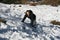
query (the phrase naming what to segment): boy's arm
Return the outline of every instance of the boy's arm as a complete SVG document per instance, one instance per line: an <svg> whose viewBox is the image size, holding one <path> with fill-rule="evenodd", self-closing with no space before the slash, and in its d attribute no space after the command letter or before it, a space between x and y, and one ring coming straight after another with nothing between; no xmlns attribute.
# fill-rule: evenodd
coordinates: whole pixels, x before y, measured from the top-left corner
<svg viewBox="0 0 60 40"><path fill-rule="evenodd" d="M24 22L26 18L26 14L22 20L22 22Z"/></svg>

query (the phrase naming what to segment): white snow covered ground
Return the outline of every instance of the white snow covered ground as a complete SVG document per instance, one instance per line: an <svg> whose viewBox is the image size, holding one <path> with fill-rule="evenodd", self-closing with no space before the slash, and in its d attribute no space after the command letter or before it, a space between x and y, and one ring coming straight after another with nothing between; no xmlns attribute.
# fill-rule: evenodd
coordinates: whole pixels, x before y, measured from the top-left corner
<svg viewBox="0 0 60 40"><path fill-rule="evenodd" d="M41 5L33 6L18 4L9 4L11 5L0 3L0 17L1 17L6 20L7 20L7 25L3 23L0 23L0 40L60 40L60 26L58 25L54 25L50 23L51 20L55 20L60 21L60 6L56 7L55 7L48 5ZM32 32L32 28L29 27L29 24L25 24L21 22L22 19L24 15L24 12L27 10L32 10L34 14L35 14L37 19L36 18L37 24L36 28L37 27L34 32L33 30ZM24 21L27 23L30 23L30 20L28 18ZM21 5L23 7L18 7ZM22 28L26 27L25 28L25 29Z"/></svg>

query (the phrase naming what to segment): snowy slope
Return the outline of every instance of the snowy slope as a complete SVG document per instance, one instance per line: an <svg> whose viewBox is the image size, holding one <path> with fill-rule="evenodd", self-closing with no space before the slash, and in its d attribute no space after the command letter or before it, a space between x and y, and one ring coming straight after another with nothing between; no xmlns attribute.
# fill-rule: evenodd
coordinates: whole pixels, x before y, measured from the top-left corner
<svg viewBox="0 0 60 40"><path fill-rule="evenodd" d="M7 19L7 25L3 24L5 23L0 23L0 40L60 40L60 26L58 25L54 25L50 23L51 20L55 20L60 21L60 6L56 7L55 7L48 5L42 5L32 6L19 4L20 5L11 4L12 5L4 4L0 3L0 17L5 18L6 21ZM29 24L27 25L21 22L22 19L24 15L24 13L26 10L30 10L29 9L33 11L37 18L36 22L37 20L37 26L35 27L38 27L34 30L37 32L32 31L32 28L29 27ZM24 21L27 23L30 23L30 20L28 18ZM21 7L19 7L19 5L23 6ZM25 28L25 29L22 28L26 27Z"/></svg>

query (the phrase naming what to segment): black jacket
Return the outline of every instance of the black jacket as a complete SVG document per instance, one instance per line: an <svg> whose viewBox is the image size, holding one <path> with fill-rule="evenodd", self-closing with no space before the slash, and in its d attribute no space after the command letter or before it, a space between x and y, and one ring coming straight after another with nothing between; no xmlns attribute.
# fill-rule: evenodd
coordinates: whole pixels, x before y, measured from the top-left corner
<svg viewBox="0 0 60 40"><path fill-rule="evenodd" d="M26 13L22 21L23 23L26 18L27 17L32 21L36 20L36 15L32 13L31 13L28 17Z"/></svg>

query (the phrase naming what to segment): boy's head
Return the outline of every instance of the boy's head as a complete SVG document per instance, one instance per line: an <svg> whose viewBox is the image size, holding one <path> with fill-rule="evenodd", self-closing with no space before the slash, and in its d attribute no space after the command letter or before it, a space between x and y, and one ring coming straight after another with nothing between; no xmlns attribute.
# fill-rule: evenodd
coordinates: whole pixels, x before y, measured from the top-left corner
<svg viewBox="0 0 60 40"><path fill-rule="evenodd" d="M31 11L31 10L27 10L26 13L26 15L30 16L28 15L32 14L34 13Z"/></svg>

